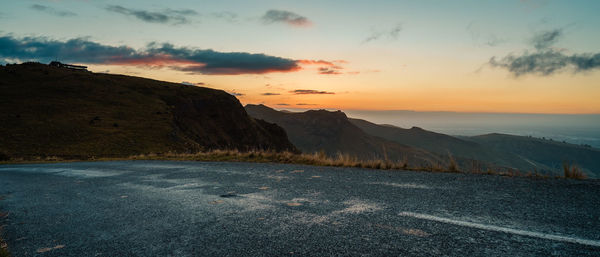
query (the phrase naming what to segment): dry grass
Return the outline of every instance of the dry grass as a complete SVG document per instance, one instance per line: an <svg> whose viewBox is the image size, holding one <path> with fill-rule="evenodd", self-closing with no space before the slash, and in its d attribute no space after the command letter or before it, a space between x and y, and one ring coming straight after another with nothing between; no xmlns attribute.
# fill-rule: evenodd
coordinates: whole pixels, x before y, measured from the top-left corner
<svg viewBox="0 0 600 257"><path fill-rule="evenodd" d="M449 160L448 171L451 172L459 173L460 171L457 164L455 159L453 158L451 154L448 155Z"/></svg>
<svg viewBox="0 0 600 257"><path fill-rule="evenodd" d="M564 176L565 178L580 179L586 179L587 177L587 175L576 165L572 165L569 163L565 162L564 164L563 162L563 168Z"/></svg>
<svg viewBox="0 0 600 257"><path fill-rule="evenodd" d="M247 151L249 152L242 152L235 150L214 150L209 152L189 153L183 153L145 154L132 156L126 159L139 160L179 160L202 161L223 161L246 162L257 162L264 163L268 162L301 164L323 166L350 167L380 169L407 169L409 164L404 160L395 162L387 160L371 160L363 161L349 155L339 153L334 157L329 157L323 152L318 152L311 154L297 154L289 152Z"/></svg>
<svg viewBox="0 0 600 257"><path fill-rule="evenodd" d="M431 161L428 165L409 166L406 157L396 161L379 159L369 160L360 160L347 154L338 153L335 157L330 157L323 151L310 154L304 153L300 154L289 152L282 152L255 150L246 152L235 150L212 150L212 151L192 153L179 153L173 152L142 154L119 158L94 157L84 160L77 159L75 160L52 156L53 157L34 157L26 159L12 159L9 161L0 161L0 164L17 163L46 163L80 161L104 161L127 160L161 160L184 161L212 161L235 162L279 163L313 165L318 166L349 167L389 170L403 170L435 172L465 173L495 175L514 177L549 178L549 176L542 174L537 171L524 173L518 170L512 169L494 169L487 167L485 171L479 162L473 161L470 169L461 170L456 160L449 154L447 162ZM565 171L563 178L578 179L584 179L588 177L585 174L579 167L566 164L567 165L563 167Z"/></svg>

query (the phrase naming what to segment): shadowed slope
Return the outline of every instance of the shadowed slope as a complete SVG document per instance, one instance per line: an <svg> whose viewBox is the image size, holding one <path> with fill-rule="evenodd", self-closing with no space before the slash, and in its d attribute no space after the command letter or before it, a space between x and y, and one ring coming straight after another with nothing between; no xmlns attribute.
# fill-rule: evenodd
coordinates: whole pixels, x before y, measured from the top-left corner
<svg viewBox="0 0 600 257"><path fill-rule="evenodd" d="M585 169L590 176L597 177L600 169L600 150L569 144L527 137L498 134L493 134L471 137L456 137L424 130L416 127L406 129L388 125L381 125L358 119L348 119L352 123L370 135L375 135L388 140L414 147L423 149L433 153L444 154L449 153L456 157L476 160L497 166L508 167L525 171L537 170L560 174L563 161L575 163Z"/></svg>
<svg viewBox="0 0 600 257"><path fill-rule="evenodd" d="M71 158L85 158L93 156L125 156L142 153L176 151L181 152L192 152L213 149L235 149L242 150L253 149L286 150L297 151L288 140L284 130L275 125L250 118L237 99L225 91L120 75L100 74L54 67L36 63L19 64L0 67L0 134L0 151L11 157L56 156Z"/></svg>
<svg viewBox="0 0 600 257"><path fill-rule="evenodd" d="M300 113L283 112L275 110L263 105L246 105L247 113L253 117L277 124L285 129L291 142L304 152L309 153L323 151L330 157L340 153L356 157L363 160L380 159L386 159L397 161L405 159L412 165L428 165L432 162L440 161L439 157L425 151L400 144L369 135L351 123L343 112L339 111L333 112L322 110L313 110Z"/></svg>
<svg viewBox="0 0 600 257"><path fill-rule="evenodd" d="M593 177L600 177L600 149L585 147L578 145L535 138L494 133L485 135L470 137L466 138L497 152L509 152L554 170L561 170L564 163L568 163L576 165L586 170L588 174Z"/></svg>

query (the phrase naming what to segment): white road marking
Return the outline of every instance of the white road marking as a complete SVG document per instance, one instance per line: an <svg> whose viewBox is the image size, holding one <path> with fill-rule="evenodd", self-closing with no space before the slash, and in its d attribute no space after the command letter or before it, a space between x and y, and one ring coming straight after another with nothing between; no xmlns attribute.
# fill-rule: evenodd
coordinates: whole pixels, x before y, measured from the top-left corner
<svg viewBox="0 0 600 257"><path fill-rule="evenodd" d="M564 242L600 247L600 241L584 239L572 237L556 235L549 234L529 231L484 224L457 220L446 218L429 215L410 212L402 212L398 215L440 222L450 224L467 227L475 228L485 230L508 233L519 235Z"/></svg>

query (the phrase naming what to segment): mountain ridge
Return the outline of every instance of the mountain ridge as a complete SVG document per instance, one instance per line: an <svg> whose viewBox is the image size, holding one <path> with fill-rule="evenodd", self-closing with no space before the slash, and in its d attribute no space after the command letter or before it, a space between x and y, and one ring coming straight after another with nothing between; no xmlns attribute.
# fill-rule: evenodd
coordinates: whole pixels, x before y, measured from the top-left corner
<svg viewBox="0 0 600 257"><path fill-rule="evenodd" d="M417 127L406 129L391 125L381 125L360 119L349 118L342 111L330 112L323 110L311 110L304 112L282 112L263 105L246 105L246 109L251 116L261 118L279 125L287 131L291 141L301 149L315 151L316 145L304 135L299 135L299 130L307 133L304 123L310 123L312 127L327 127L337 118L344 119L355 128L362 132L354 132L352 137L345 137L345 140L358 140L366 134L370 138L375 138L378 142L395 143L413 150L424 152L436 157L434 162L441 163L447 165L450 157L456 160L462 170L477 170L481 172L487 169L516 170L523 172L539 172L555 175L562 174L562 163L569 163L579 165L589 175L593 177L600 177L600 151L576 145L528 138L520 136L506 135L495 133L473 137L461 136L452 136L427 130ZM533 146L529 147L516 146L515 150L509 145L500 144L508 139L518 142L539 142ZM328 148L328 153L338 151L353 154L357 151L345 149L343 144L338 143L332 144L336 147ZM315 120L313 116L321 116L327 113L332 117L327 120ZM334 134L312 133L326 138L335 136ZM286 117L295 116L296 120L290 123ZM377 151L377 149L364 147L365 151ZM556 147L550 151L545 150L550 147ZM559 154L563 152L569 154ZM524 145L528 143L519 143Z"/></svg>

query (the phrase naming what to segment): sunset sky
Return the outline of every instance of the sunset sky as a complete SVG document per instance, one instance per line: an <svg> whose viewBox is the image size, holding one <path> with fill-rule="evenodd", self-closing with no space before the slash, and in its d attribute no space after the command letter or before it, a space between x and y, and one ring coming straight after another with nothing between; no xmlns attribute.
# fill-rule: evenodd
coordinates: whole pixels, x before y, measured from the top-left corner
<svg viewBox="0 0 600 257"><path fill-rule="evenodd" d="M600 1L507 0L489 1L347 1L199 1L195 0L179 1L141 0L137 1L83 0L0 0L0 63L55 60L88 65L91 71L139 76L174 82L182 82L220 89L236 95L243 104L261 103L277 108L320 108L350 110L396 110L543 113L600 113Z"/></svg>

